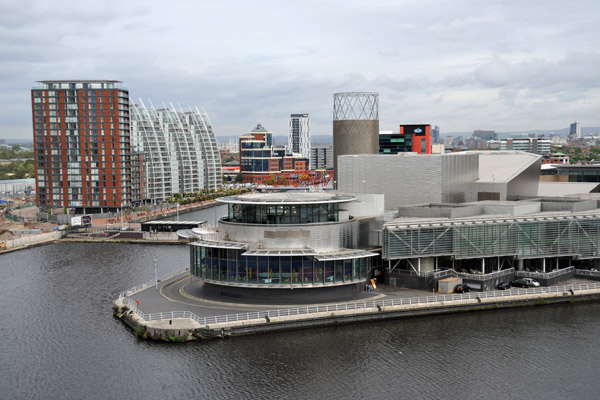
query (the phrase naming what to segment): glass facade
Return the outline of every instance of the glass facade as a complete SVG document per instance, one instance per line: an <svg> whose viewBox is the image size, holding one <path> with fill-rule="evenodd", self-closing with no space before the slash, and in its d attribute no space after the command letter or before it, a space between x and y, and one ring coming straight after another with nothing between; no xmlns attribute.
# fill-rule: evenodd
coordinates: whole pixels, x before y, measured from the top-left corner
<svg viewBox="0 0 600 400"><path fill-rule="evenodd" d="M229 210L228 215L229 221L233 222L255 224L271 224L275 225L288 224L307 224L312 223L335 222L339 221L339 203L303 204L241 204L229 204Z"/></svg>
<svg viewBox="0 0 600 400"><path fill-rule="evenodd" d="M194 276L211 281L244 284L252 284L290 286L317 286L335 283L339 284L354 283L365 280L370 269L370 258L366 257L321 261L312 255L285 255L269 256L243 255L247 250L217 248L193 245L191 249L191 271Z"/></svg>
<svg viewBox="0 0 600 400"><path fill-rule="evenodd" d="M516 256L520 258L532 258L566 256L577 256L577 258L593 258L600 255L600 219L594 215L570 219L564 218L531 220L499 221L489 221L473 224L456 224L448 226L426 227L388 228L384 229L384 259L399 259L438 256L453 256L457 259L508 256Z"/></svg>

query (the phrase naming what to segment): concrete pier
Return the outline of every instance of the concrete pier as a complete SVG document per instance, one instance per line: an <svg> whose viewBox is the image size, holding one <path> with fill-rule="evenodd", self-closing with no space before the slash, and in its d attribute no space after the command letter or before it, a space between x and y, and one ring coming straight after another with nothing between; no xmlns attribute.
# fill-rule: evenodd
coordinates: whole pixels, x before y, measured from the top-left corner
<svg viewBox="0 0 600 400"><path fill-rule="evenodd" d="M383 286L383 290L357 300L335 304L321 304L290 306L236 304L195 297L186 293L186 288L190 283L189 275L183 274L161 283L160 292L152 287L129 296L117 299L114 303L114 312L141 337L158 340L179 341L229 337L288 330L311 328L339 324L362 323L383 320L461 312L467 312L582 301L597 301L600 297L600 284L575 279L569 284L546 288L527 289L432 296L428 292L393 288ZM186 310L174 312L166 311L168 307L181 307L183 302ZM132 301L133 297L139 300L139 307ZM190 317L181 317L185 313Z"/></svg>

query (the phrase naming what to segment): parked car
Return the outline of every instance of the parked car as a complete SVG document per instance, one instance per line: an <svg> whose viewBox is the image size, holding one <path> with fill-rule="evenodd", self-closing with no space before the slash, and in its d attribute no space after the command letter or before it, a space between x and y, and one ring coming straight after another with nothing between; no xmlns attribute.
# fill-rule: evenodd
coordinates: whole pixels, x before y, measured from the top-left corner
<svg viewBox="0 0 600 400"><path fill-rule="evenodd" d="M502 290L510 289L511 285L509 282L502 282L497 285L497 289Z"/></svg>
<svg viewBox="0 0 600 400"><path fill-rule="evenodd" d="M529 283L531 288L532 287L539 287L541 286L540 282L537 281L531 278L523 278L526 279Z"/></svg>
<svg viewBox="0 0 600 400"><path fill-rule="evenodd" d="M515 287L528 288L533 286L529 279L531 278L520 278L510 282L510 286Z"/></svg>
<svg viewBox="0 0 600 400"><path fill-rule="evenodd" d="M455 293L465 293L470 291L470 287L465 283L464 283L457 285L454 290Z"/></svg>

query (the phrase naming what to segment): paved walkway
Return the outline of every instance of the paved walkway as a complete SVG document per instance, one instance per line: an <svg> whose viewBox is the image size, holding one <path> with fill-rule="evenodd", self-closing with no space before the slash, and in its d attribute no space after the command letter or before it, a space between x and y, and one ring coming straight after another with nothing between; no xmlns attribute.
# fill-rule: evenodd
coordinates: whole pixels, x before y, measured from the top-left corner
<svg viewBox="0 0 600 400"><path fill-rule="evenodd" d="M169 312L174 311L189 311L201 317L262 311L303 307L318 305L379 300L387 298L410 297L421 297L433 294L428 291L391 287L384 285L379 285L377 290L369 293L361 292L350 298L345 298L335 302L311 304L250 304L232 301L228 302L205 295L202 290L202 282L190 277L188 272L158 283L158 290L155 285L128 297L134 300L139 300L139 309L145 313Z"/></svg>
<svg viewBox="0 0 600 400"><path fill-rule="evenodd" d="M377 290L369 293L363 292L358 293L352 298L341 299L335 302L312 304L249 304L224 301L205 295L202 290L202 282L190 277L188 271L159 283L158 288L152 286L130 296L131 300L139 300L139 309L145 313L152 313L178 311L191 311L199 317L203 317L283 309L349 302L356 302L376 300L382 300L388 298L398 298L425 297L440 293L433 293L429 291L394 287L380 284ZM573 279L557 284L560 286L583 283L589 283L589 281L581 279Z"/></svg>

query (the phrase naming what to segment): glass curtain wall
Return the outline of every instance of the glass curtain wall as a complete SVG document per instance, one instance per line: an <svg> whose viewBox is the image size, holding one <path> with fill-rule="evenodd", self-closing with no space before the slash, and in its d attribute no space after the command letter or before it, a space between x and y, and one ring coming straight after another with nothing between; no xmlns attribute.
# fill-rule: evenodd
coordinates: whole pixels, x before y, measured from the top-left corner
<svg viewBox="0 0 600 400"><path fill-rule="evenodd" d="M367 276L371 261L369 257L321 261L312 256L303 255L261 256L245 256L241 255L247 250L215 248L198 246L191 246L191 252L190 257L192 274L197 277L209 280L224 282L270 285L306 285L311 286L332 283L344 283L364 280Z"/></svg>
<svg viewBox="0 0 600 400"><path fill-rule="evenodd" d="M307 224L312 223L335 222L339 221L339 205L336 203L326 203L322 204L275 205L235 204L229 204L228 213L229 221L242 223L255 224Z"/></svg>

